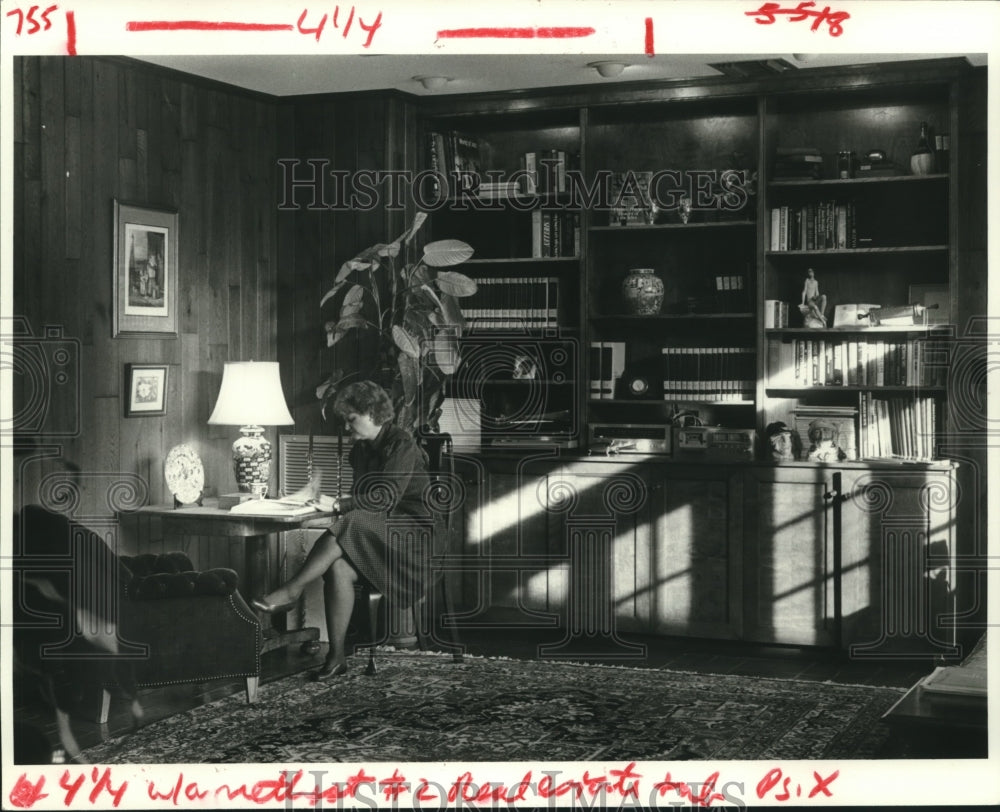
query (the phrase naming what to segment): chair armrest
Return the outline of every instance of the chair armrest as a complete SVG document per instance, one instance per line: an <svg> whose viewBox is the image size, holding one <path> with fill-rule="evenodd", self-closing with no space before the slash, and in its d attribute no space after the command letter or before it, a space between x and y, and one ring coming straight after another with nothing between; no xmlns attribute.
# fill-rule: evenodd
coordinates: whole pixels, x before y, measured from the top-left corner
<svg viewBox="0 0 1000 812"><path fill-rule="evenodd" d="M199 572L192 571L169 573L159 573L133 578L127 589L127 596L133 600L145 600L192 596L229 596L237 589L239 577L234 570L226 568L215 568Z"/></svg>

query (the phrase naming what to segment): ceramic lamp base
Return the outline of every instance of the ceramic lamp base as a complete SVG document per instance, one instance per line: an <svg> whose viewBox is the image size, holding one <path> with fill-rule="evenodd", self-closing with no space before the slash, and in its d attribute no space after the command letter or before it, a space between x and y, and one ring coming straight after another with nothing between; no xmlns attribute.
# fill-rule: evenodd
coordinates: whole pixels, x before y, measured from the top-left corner
<svg viewBox="0 0 1000 812"><path fill-rule="evenodd" d="M235 480L240 492L252 492L254 485L267 484L270 479L272 454L270 442L263 436L264 428L260 426L245 426L240 429L241 435L234 443L232 449Z"/></svg>

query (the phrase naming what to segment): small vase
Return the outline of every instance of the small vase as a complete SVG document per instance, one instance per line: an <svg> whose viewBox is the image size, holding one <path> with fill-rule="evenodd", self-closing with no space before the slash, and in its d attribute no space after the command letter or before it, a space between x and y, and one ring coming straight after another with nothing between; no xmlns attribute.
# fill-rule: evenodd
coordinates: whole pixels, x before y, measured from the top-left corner
<svg viewBox="0 0 1000 812"><path fill-rule="evenodd" d="M624 304L627 313L631 315L654 315L660 312L664 294L664 286L662 280L655 275L653 269L644 268L630 270L625 278L622 288Z"/></svg>

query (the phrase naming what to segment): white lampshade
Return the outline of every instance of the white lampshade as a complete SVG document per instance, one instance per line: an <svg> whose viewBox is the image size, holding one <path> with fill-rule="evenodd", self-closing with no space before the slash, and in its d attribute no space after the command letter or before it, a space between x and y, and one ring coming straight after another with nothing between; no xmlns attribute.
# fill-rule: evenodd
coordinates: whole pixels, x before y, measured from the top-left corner
<svg viewBox="0 0 1000 812"><path fill-rule="evenodd" d="M240 426L241 436L234 442L232 451L235 478L240 491L252 492L259 496L266 494L271 471L271 445L263 435L263 426L290 425L294 423L285 401L280 381L279 364L275 362L237 362L225 364L219 395L214 409L208 421L209 424Z"/></svg>
<svg viewBox="0 0 1000 812"><path fill-rule="evenodd" d="M294 420L288 409L281 386L278 362L251 362L225 363L222 382L215 408L208 420L208 424L241 426L248 425L271 426L294 424Z"/></svg>

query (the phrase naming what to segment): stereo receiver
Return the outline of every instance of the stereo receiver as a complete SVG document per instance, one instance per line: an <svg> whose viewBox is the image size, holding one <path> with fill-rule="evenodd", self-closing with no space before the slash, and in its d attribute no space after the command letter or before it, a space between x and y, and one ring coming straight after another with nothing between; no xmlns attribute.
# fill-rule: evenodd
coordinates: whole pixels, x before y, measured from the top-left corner
<svg viewBox="0 0 1000 812"><path fill-rule="evenodd" d="M590 423L589 453L593 454L602 452L608 455L623 454L671 454L671 429L669 425L645 424Z"/></svg>
<svg viewBox="0 0 1000 812"><path fill-rule="evenodd" d="M753 460L755 453L755 431L751 429L743 429L712 426L689 426L673 428L676 456L696 459Z"/></svg>

